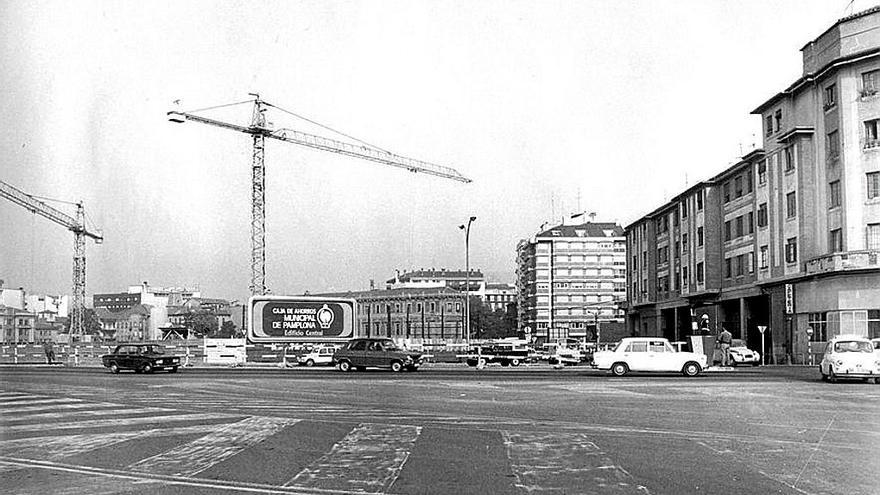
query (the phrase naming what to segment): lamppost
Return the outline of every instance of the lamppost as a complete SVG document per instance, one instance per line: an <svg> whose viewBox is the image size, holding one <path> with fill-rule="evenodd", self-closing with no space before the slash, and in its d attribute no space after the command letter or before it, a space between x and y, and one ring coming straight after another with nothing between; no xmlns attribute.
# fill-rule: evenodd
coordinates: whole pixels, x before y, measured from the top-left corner
<svg viewBox="0 0 880 495"><path fill-rule="evenodd" d="M470 321L469 298L469 272L469 234L471 223L476 220L476 216L471 216L466 225L463 224L459 226L460 229L465 230L466 250L466 273L465 296L465 338L467 346L470 347Z"/></svg>

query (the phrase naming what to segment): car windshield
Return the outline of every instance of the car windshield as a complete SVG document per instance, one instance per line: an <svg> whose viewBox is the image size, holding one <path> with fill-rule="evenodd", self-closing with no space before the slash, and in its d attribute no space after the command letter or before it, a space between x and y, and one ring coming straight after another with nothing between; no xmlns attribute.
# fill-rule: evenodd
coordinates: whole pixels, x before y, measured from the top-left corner
<svg viewBox="0 0 880 495"><path fill-rule="evenodd" d="M741 339L732 339L731 343L731 347L746 347L746 346L745 342Z"/></svg>
<svg viewBox="0 0 880 495"><path fill-rule="evenodd" d="M163 350L161 347L157 346L147 346L143 348L143 353L146 354L152 353L153 354L163 354Z"/></svg>
<svg viewBox="0 0 880 495"><path fill-rule="evenodd" d="M615 348L611 349L613 351L611 352L616 352L621 346L623 343L623 341L619 341L614 347Z"/></svg>
<svg viewBox="0 0 880 495"><path fill-rule="evenodd" d="M834 352L842 353L845 352L864 352L868 353L873 352L873 348L870 342L862 341L840 341L834 344Z"/></svg>

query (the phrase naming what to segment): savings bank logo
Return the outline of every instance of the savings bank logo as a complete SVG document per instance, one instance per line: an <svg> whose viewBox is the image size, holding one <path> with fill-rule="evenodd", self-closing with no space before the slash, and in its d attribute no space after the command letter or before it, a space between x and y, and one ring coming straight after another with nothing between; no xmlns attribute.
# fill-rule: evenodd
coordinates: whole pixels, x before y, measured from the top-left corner
<svg viewBox="0 0 880 495"><path fill-rule="evenodd" d="M327 304L324 304L322 308L318 310L317 315L317 319L319 324L322 329L329 329L333 322L335 318L334 312L329 308Z"/></svg>

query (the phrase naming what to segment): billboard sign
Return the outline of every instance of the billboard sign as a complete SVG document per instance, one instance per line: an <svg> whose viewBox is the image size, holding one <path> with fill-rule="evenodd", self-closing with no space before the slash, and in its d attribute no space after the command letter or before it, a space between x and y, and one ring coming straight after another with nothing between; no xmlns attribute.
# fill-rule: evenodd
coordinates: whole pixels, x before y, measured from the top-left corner
<svg viewBox="0 0 880 495"><path fill-rule="evenodd" d="M330 342L354 338L355 316L355 303L354 299L312 297L308 296L252 296L249 302L249 328L247 337L250 342L259 343Z"/></svg>

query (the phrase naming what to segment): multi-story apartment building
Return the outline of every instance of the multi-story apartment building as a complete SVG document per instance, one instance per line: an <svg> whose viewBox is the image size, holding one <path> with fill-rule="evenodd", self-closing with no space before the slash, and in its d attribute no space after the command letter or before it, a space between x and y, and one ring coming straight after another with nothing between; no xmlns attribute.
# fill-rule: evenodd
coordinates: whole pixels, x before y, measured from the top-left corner
<svg viewBox="0 0 880 495"><path fill-rule="evenodd" d="M623 327L623 314L618 305L625 297L626 261L624 230L617 224L588 222L574 225L563 224L543 230L530 239L521 240L517 247L517 306L519 331L536 336L539 341L553 341L570 338L595 338L597 324L610 334L614 327Z"/></svg>
<svg viewBox="0 0 880 495"><path fill-rule="evenodd" d="M436 287L416 288L410 287L393 289L324 294L319 296L350 298L356 300L356 337L389 337L393 338L456 341L463 339L464 317L464 296L462 292L448 287Z"/></svg>
<svg viewBox="0 0 880 495"><path fill-rule="evenodd" d="M767 353L775 360L805 361L810 350L822 349L809 342L822 342L841 332L880 336L880 100L880 7L843 18L803 48L803 76L751 112L762 117L763 145L717 176L689 188L658 209L627 227L629 328L633 333L679 338L689 332L695 320L706 314L715 329L723 325L757 349L761 341L760 327L766 327Z"/></svg>
<svg viewBox="0 0 880 495"><path fill-rule="evenodd" d="M40 335L35 334L37 317L34 313L7 306L0 305L0 339L6 343L18 343L37 342Z"/></svg>
<svg viewBox="0 0 880 495"><path fill-rule="evenodd" d="M471 295L479 296L480 300L491 308L492 311L506 311L512 304L516 304L517 294L516 284L483 282L477 291L471 293Z"/></svg>

